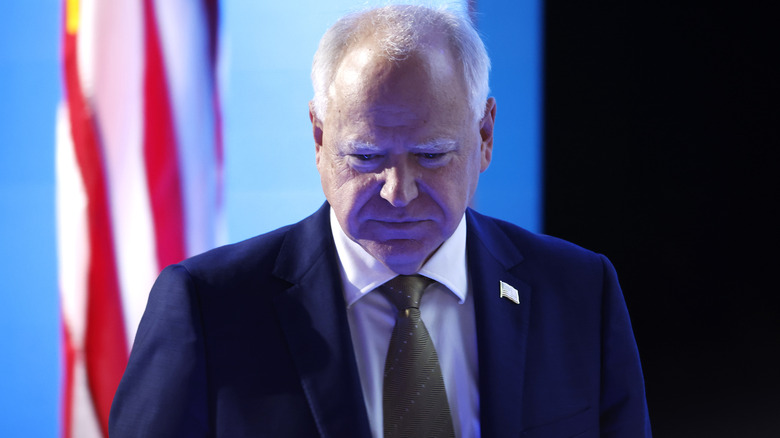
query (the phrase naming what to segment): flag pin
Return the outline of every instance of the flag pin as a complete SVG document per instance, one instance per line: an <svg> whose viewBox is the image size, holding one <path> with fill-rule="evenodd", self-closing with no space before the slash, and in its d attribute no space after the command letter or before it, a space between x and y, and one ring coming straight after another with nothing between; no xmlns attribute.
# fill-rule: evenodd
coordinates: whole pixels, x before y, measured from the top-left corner
<svg viewBox="0 0 780 438"><path fill-rule="evenodd" d="M500 281L500 297L508 299L516 304L520 303L518 290L513 287L507 283Z"/></svg>

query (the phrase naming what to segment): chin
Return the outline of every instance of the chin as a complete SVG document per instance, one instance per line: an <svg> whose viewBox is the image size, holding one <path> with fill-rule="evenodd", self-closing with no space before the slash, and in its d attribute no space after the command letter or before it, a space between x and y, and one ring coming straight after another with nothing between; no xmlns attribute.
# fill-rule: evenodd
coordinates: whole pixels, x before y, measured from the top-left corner
<svg viewBox="0 0 780 438"><path fill-rule="evenodd" d="M380 261L386 266L394 272L401 275L411 275L416 273L420 270L427 258L421 257L416 258L406 257L392 257Z"/></svg>
<svg viewBox="0 0 780 438"><path fill-rule="evenodd" d="M434 246L431 242L427 242L415 240L392 240L383 242L371 241L359 241L362 247L374 257L390 269L399 274L406 275L413 274L419 271L422 266L438 246Z"/></svg>

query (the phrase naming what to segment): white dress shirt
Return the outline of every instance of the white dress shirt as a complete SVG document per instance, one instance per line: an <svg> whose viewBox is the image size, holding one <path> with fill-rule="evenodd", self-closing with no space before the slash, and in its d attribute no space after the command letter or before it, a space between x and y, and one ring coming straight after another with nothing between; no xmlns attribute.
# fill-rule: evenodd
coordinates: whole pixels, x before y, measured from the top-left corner
<svg viewBox="0 0 780 438"><path fill-rule="evenodd" d="M421 317L430 334L438 355L457 438L474 438L480 436L476 329L474 319L474 306L470 286L466 261L466 214L451 237L431 256L418 273L437 281L424 293L420 307ZM343 232L331 208L331 227L338 255L350 329L365 402L373 437L383 438L382 398L384 365L391 335L395 324L396 312L391 303L380 293L371 293L379 286L397 275L367 252Z"/></svg>

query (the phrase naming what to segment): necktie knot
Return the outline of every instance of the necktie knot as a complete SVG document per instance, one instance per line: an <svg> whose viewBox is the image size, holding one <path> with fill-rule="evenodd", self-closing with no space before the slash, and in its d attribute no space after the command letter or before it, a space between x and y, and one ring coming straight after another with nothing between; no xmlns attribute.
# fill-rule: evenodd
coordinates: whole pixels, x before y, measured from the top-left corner
<svg viewBox="0 0 780 438"><path fill-rule="evenodd" d="M426 287L435 281L420 275L400 275L378 287L382 293L400 312L410 308L415 308L419 309L421 297Z"/></svg>

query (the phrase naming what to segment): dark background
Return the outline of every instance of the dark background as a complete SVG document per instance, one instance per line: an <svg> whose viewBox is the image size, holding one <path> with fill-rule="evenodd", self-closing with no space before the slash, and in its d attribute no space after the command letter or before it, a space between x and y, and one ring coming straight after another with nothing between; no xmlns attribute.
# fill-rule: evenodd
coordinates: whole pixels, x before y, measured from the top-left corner
<svg viewBox="0 0 780 438"><path fill-rule="evenodd" d="M548 0L545 7L545 231L607 255L616 266L630 312L644 368L651 419L655 437L780 437L780 334L775 296L780 290L777 248L778 160L778 73L771 65L780 55L778 27L769 11L754 9L746 3L693 5L685 2L569 2Z"/></svg>

